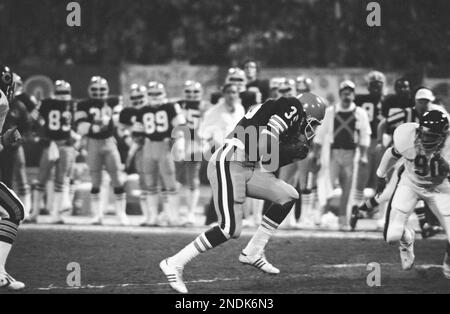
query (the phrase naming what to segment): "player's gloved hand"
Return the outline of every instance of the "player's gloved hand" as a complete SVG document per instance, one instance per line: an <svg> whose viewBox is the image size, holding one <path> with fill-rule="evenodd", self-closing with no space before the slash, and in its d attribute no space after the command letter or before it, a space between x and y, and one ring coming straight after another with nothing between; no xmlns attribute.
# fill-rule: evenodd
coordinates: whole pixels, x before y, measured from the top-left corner
<svg viewBox="0 0 450 314"><path fill-rule="evenodd" d="M386 178L380 177L377 176L377 183L376 194L380 194L385 190L387 182L386 183Z"/></svg>
<svg viewBox="0 0 450 314"><path fill-rule="evenodd" d="M5 147L15 147L19 146L22 142L22 137L20 133L17 129L17 127L13 127L15 128L8 129L1 138L1 144Z"/></svg>

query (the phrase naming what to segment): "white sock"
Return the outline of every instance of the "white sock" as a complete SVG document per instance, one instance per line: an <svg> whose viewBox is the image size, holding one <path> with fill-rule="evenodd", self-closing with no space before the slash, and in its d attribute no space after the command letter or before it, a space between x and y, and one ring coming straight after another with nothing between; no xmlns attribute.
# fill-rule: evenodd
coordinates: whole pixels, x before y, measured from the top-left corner
<svg viewBox="0 0 450 314"><path fill-rule="evenodd" d="M170 222L175 222L177 219L179 212L178 214L179 204L179 197L178 193L172 193L167 195L167 203L164 204L164 210L168 217Z"/></svg>
<svg viewBox="0 0 450 314"><path fill-rule="evenodd" d="M103 217L103 207L100 206L100 193L94 194L91 193L91 211L96 219L102 219Z"/></svg>
<svg viewBox="0 0 450 314"><path fill-rule="evenodd" d="M244 254L251 256L259 254L263 252L269 240L274 234L279 225L263 215L263 220L260 226L243 251Z"/></svg>
<svg viewBox="0 0 450 314"><path fill-rule="evenodd" d="M41 204L43 197L43 191L39 190L37 188L33 190L33 199L32 206L31 210L29 214L29 218L36 218L39 214L39 212Z"/></svg>
<svg viewBox="0 0 450 314"><path fill-rule="evenodd" d="M364 200L364 191L359 190L355 190L354 195L354 203L355 205L360 206L363 204Z"/></svg>
<svg viewBox="0 0 450 314"><path fill-rule="evenodd" d="M127 217L126 212L126 195L125 193L121 193L119 194L115 194L115 208L116 214L119 218L123 218Z"/></svg>
<svg viewBox="0 0 450 314"><path fill-rule="evenodd" d="M159 199L158 195L148 192L146 198L146 205L143 213L144 213L147 222L151 224L155 222L157 216Z"/></svg>
<svg viewBox="0 0 450 314"><path fill-rule="evenodd" d="M312 206L314 198L313 192L308 194L306 194L302 195L302 208L301 221L303 222L312 221L313 219Z"/></svg>
<svg viewBox="0 0 450 314"><path fill-rule="evenodd" d="M408 245L413 242L414 238L413 237L413 233L410 229L409 227L405 227L405 228L404 232L400 241L403 245L404 244Z"/></svg>
<svg viewBox="0 0 450 314"><path fill-rule="evenodd" d="M0 241L0 272L6 272L5 267L8 256L10 251L12 247L12 244Z"/></svg>
<svg viewBox="0 0 450 314"><path fill-rule="evenodd" d="M64 198L63 192L58 191L54 191L53 201L51 209L51 213L52 217L56 220L59 220L60 218L60 210L62 209L63 201L63 196Z"/></svg>
<svg viewBox="0 0 450 314"><path fill-rule="evenodd" d="M192 216L195 213L198 203L200 196L200 190L198 189L193 189L195 190L190 190L190 199L188 199L189 208L189 212Z"/></svg>
<svg viewBox="0 0 450 314"><path fill-rule="evenodd" d="M213 247L210 243L206 237L205 233L201 233L195 240L190 243L176 254L169 258L169 262L175 264L176 266L183 267L193 259L200 254L205 252L213 248Z"/></svg>

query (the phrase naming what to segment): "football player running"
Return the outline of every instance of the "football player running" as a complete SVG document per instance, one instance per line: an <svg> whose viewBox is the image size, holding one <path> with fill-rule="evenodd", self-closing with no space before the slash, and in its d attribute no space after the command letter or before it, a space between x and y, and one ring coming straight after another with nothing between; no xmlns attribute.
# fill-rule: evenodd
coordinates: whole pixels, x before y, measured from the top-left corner
<svg viewBox="0 0 450 314"><path fill-rule="evenodd" d="M175 169L175 160L184 160L184 133L173 132L174 128L185 124L185 120L180 108L179 104L170 102L167 99L165 87L162 83L153 81L147 84L148 105L141 107L137 115L136 124L137 129L143 129L146 136L143 151L143 169L147 191L147 203L145 216L147 217L146 225L153 225L157 224L162 226L171 225L178 225L179 221L177 215L179 200ZM158 182L160 177L162 181L160 187L164 187L164 192L167 196L167 203L164 203L164 209L160 216L158 216ZM174 136L175 143L172 138L172 133L176 133Z"/></svg>
<svg viewBox="0 0 450 314"><path fill-rule="evenodd" d="M90 172L92 185L91 194L91 210L95 212L95 216L92 222L94 224L103 224L103 209L100 205L100 188L102 181L102 172L104 167L111 178L115 196L115 210L121 224L125 226L129 224L128 218L126 214L126 198L123 180L121 170L121 161L120 156L114 136L113 110L117 103L109 98L109 85L105 78L99 76L95 76L91 78L88 88L88 92L89 98L78 103L75 120L78 133L87 137L87 162Z"/></svg>
<svg viewBox="0 0 450 314"><path fill-rule="evenodd" d="M409 270L413 267L415 258L414 249L415 231L407 226L408 218L419 200L425 201L444 227L450 242L450 194L449 169L450 151L449 122L448 116L442 110L432 110L424 113L419 123L406 123L400 126L395 130L393 139L394 143L392 147L385 152L377 172L382 187L384 185L383 181L390 166L400 158L404 158L405 169L401 175L388 208L387 217L387 224L385 230L385 240L389 243L400 242L400 252L401 262L403 270ZM450 279L450 245L448 241L443 266L443 272L446 278Z"/></svg>
<svg viewBox="0 0 450 314"><path fill-rule="evenodd" d="M311 92L294 97L282 97L276 100L270 99L247 113L228 137L224 145L215 151L208 163L208 177L212 187L214 200L220 223L216 226L201 234L197 238L176 254L160 262L160 267L174 290L181 293L188 293L182 277L184 267L196 256L222 244L232 238L239 238L241 231L243 206L246 196L274 202L264 215L259 228L239 257L241 263L252 266L268 274L279 274L279 270L267 261L264 251L268 241L291 210L299 195L294 187L275 177L274 172L281 166L306 157L316 129L320 124L325 114L325 106L322 100ZM246 141L246 136L256 136Z"/></svg>
<svg viewBox="0 0 450 314"><path fill-rule="evenodd" d="M81 137L72 130L74 111L71 94L71 86L68 82L61 80L57 80L54 84L54 97L43 100L39 109L41 129L40 143L44 148L40 161L37 183L33 191L33 202L32 211L28 220L30 222L36 222L45 189L53 168L55 168L54 193L52 198L53 202L50 206L49 210L52 216L51 223L59 224L63 222L60 216L60 211L63 206L63 194L64 188L75 160L75 150L74 143L80 140Z"/></svg>
<svg viewBox="0 0 450 314"><path fill-rule="evenodd" d="M189 80L185 82L184 89L184 99L179 103L184 115L188 127L190 131L190 137L186 142L185 155L186 153L186 160L181 162L182 171L180 172L184 174L184 180L180 180L186 185L185 193L188 206L187 224L193 224L195 220L195 210L197 207L200 195L199 187L200 183L199 175L200 171L202 153L201 142L198 132L201 118L206 110L206 103L202 101L203 95L203 88L200 82Z"/></svg>
<svg viewBox="0 0 450 314"><path fill-rule="evenodd" d="M0 181L0 289L7 289L13 291L21 290L25 288L25 284L16 280L7 273L5 268L7 259L16 237L19 225L24 217L24 206L16 194ZM4 125L6 115L9 109L9 104L12 100L14 93L14 87L13 74L9 67L5 66L0 66L0 130L2 130ZM0 151L9 147L17 147L21 142L21 137L16 128L6 130L0 138Z"/></svg>

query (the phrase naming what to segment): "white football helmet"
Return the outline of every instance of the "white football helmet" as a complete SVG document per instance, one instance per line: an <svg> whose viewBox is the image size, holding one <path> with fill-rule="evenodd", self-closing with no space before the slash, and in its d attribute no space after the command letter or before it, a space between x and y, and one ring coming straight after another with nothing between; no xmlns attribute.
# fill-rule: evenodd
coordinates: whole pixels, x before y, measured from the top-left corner
<svg viewBox="0 0 450 314"><path fill-rule="evenodd" d="M310 92L312 87L312 79L308 77L302 76L298 76L296 80L296 88L297 94L306 93L306 92Z"/></svg>
<svg viewBox="0 0 450 314"><path fill-rule="evenodd" d="M109 95L109 86L108 81L104 78L100 76L93 76L90 81L88 88L88 92L89 98L94 99L106 99Z"/></svg>
<svg viewBox="0 0 450 314"><path fill-rule="evenodd" d="M184 87L184 100L189 101L201 101L203 96L203 90L201 82L189 80L185 82Z"/></svg>
<svg viewBox="0 0 450 314"><path fill-rule="evenodd" d="M130 87L129 95L129 99L131 106L136 107L140 107L146 105L148 102L147 93L147 89L145 86L137 84L132 84Z"/></svg>
<svg viewBox="0 0 450 314"><path fill-rule="evenodd" d="M57 100L69 101L72 99L71 92L71 85L67 81L61 80L56 80L54 84L54 96L53 98Z"/></svg>
<svg viewBox="0 0 450 314"><path fill-rule="evenodd" d="M237 86L240 93L246 90L247 81L247 77L245 73L242 69L235 67L236 68L231 68L229 69L225 80L225 84L233 84Z"/></svg>
<svg viewBox="0 0 450 314"><path fill-rule="evenodd" d="M147 86L147 91L148 101L150 105L160 105L164 103L166 101L167 97L165 86L161 83L156 81L150 81Z"/></svg>
<svg viewBox="0 0 450 314"><path fill-rule="evenodd" d="M296 85L295 80L286 78L283 78L283 79L280 83L278 90L279 97L295 97L296 95Z"/></svg>

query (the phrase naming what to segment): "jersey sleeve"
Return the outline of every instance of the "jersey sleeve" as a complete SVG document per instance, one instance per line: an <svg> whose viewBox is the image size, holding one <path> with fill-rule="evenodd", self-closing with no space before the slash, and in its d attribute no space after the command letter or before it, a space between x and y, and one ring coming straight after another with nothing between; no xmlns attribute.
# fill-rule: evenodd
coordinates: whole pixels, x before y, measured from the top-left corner
<svg viewBox="0 0 450 314"><path fill-rule="evenodd" d="M277 102L276 106L278 107L274 108L273 114L268 121L268 125L272 130L280 135L286 133L290 126L291 126L298 120L301 113L299 108L289 99L285 97L284 101Z"/></svg>
<svg viewBox="0 0 450 314"><path fill-rule="evenodd" d="M418 125L415 123L405 123L396 128L394 132L393 139L394 144L393 145L394 149L393 150L393 155L397 154L402 156L408 159L413 159L415 156L415 136L416 130Z"/></svg>
<svg viewBox="0 0 450 314"><path fill-rule="evenodd" d="M74 118L74 122L76 123L85 122L89 122L89 114L88 103L86 102L80 102L77 107L77 111L75 113Z"/></svg>

